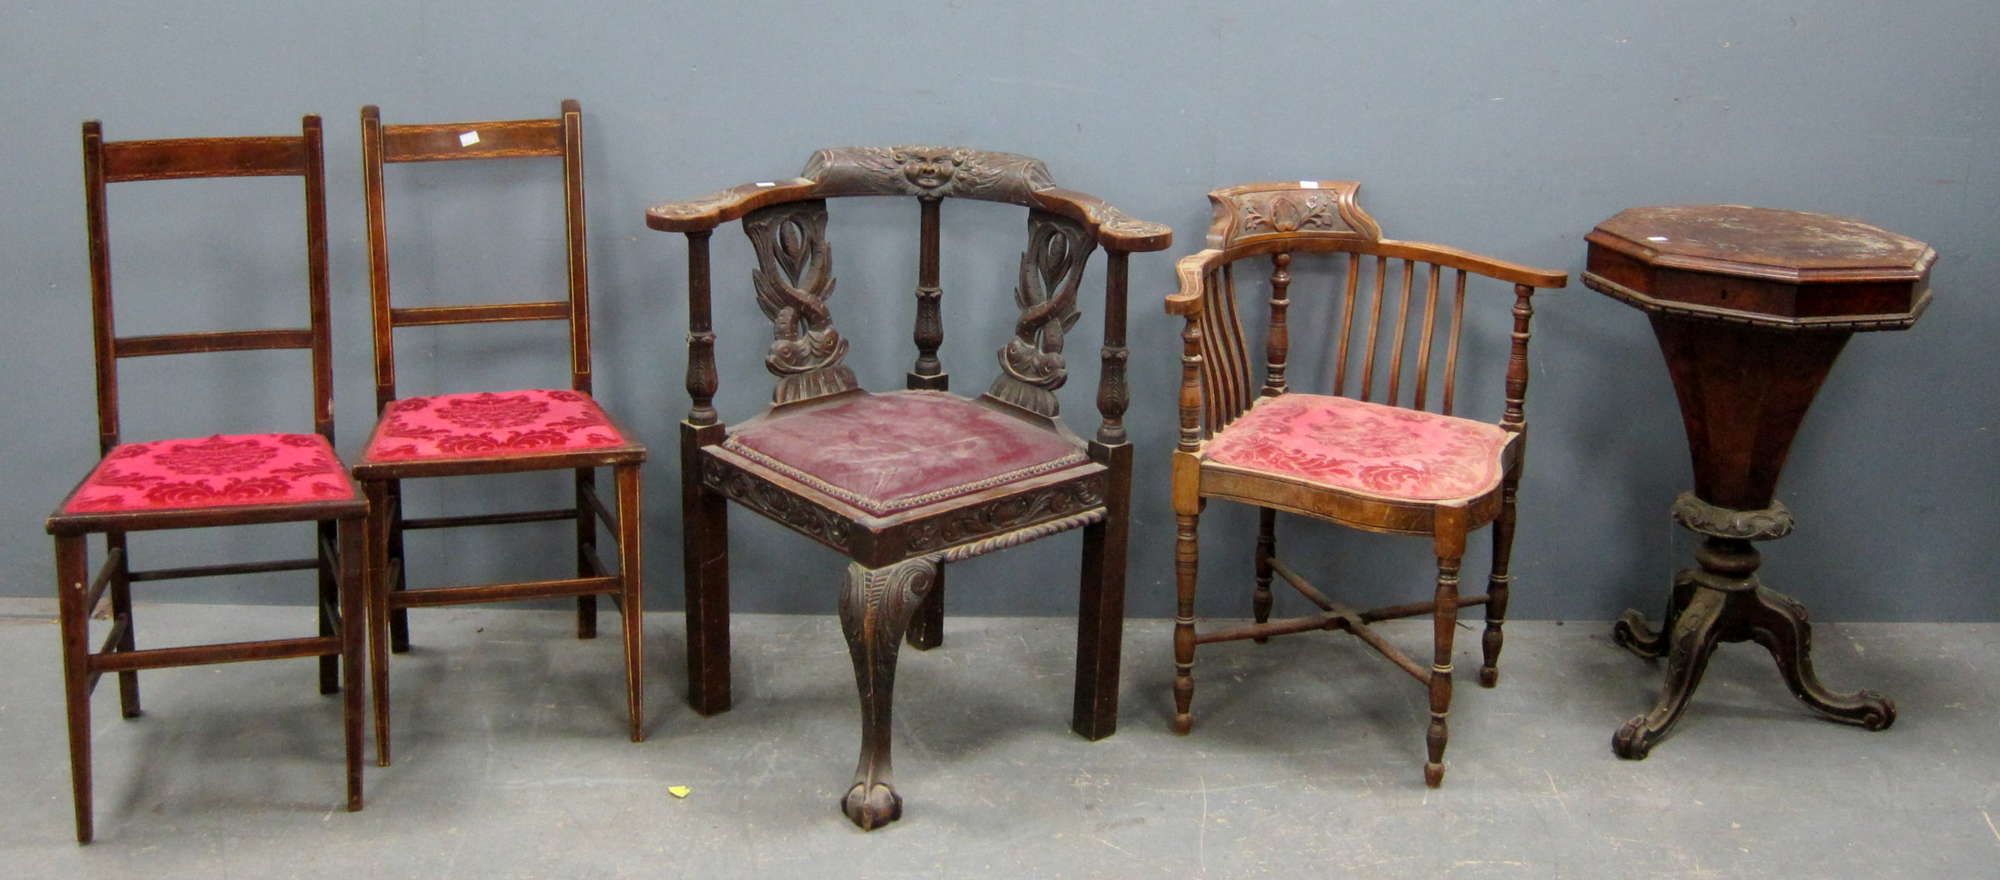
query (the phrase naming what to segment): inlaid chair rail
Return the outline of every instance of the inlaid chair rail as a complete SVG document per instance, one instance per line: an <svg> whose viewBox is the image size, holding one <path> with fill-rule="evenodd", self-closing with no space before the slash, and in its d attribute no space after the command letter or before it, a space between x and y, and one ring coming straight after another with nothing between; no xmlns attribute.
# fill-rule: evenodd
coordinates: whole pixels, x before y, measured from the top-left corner
<svg viewBox="0 0 2000 880"><path fill-rule="evenodd" d="M941 203L947 198L970 198L1028 207L1028 244L1022 255L1014 294L1021 312L1013 336L998 354L1000 371L986 393L990 399L1053 422L1059 413L1055 392L1067 379L1063 337L1078 319L1077 292L1089 255L1100 245L1107 251L1105 336L1097 404L1103 419L1096 439L1109 446L1124 443L1127 254L1164 248L1172 241L1170 228L1133 219L1097 198L1057 187L1042 162L1025 156L958 148L908 146L822 150L813 154L799 178L748 184L695 200L656 206L647 215L652 228L687 234L689 245L690 348L687 387L694 402L687 421L696 427L717 424L712 400L718 388L710 298L709 237L717 225L741 218L759 263L752 277L759 307L773 323L773 341L765 363L777 378L772 400L779 405L817 399L860 387L842 361L849 345L834 327L829 301L835 287L827 229L826 199L847 196L908 196L919 200L920 238L914 341L919 353L908 375L908 388L942 390L948 383L937 353L943 342L939 280Z"/></svg>
<svg viewBox="0 0 2000 880"><path fill-rule="evenodd" d="M588 281L580 104L574 100L564 100L560 117L540 119L385 125L376 106L365 106L361 113L368 238L371 260L371 301L374 329L378 407L396 398L393 329L402 327L514 321L565 321L569 324L572 390L591 392ZM556 158L563 163L568 293L562 300L397 308L392 304L383 165L417 162L508 159L514 158Z"/></svg>
<svg viewBox="0 0 2000 880"><path fill-rule="evenodd" d="M1469 276L1513 284L1514 317L1502 426L1513 431L1525 430L1526 359L1534 289L1563 286L1565 274L1511 264L1442 245L1382 238L1379 225L1356 202L1358 182L1300 182L1247 184L1215 191L1208 248L1178 261L1179 292L1169 297L1168 310L1185 317L1180 448L1191 451L1247 411L1257 398L1287 393L1291 340L1289 320L1294 254L1329 255L1336 269L1338 316L1334 330L1332 394L1424 410L1435 401L1436 411L1451 416L1457 401L1457 377ZM1263 385L1254 389L1250 348L1238 307L1237 273L1250 271L1249 257L1270 257ZM1415 352L1409 352L1412 322L1417 322Z"/></svg>
<svg viewBox="0 0 2000 880"><path fill-rule="evenodd" d="M303 118L301 135L105 141L99 121L86 121L82 128L100 450L107 455L120 441L118 359L175 354L254 350L305 349L311 352L314 430L331 441L333 430L331 347L329 341L327 237L321 119L309 114ZM122 336L116 335L108 227L107 184L123 182L294 175L303 179L308 327Z"/></svg>

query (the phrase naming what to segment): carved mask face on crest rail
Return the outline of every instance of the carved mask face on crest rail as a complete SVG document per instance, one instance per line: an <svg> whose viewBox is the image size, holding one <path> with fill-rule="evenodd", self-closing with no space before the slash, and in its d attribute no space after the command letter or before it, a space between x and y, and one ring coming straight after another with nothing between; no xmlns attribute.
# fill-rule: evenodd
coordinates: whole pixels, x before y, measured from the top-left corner
<svg viewBox="0 0 2000 880"><path fill-rule="evenodd" d="M952 181L960 167L969 160L971 151L963 148L909 146L896 148L892 151L892 157L901 168L906 179L920 191L934 191L944 187Z"/></svg>

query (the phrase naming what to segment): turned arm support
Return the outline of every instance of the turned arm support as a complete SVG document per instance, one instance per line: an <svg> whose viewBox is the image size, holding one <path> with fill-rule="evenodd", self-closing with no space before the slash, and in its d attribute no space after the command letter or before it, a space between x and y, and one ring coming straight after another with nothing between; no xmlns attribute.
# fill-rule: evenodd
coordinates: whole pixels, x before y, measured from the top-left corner
<svg viewBox="0 0 2000 880"><path fill-rule="evenodd" d="M714 354L716 337L712 327L709 246L712 229L687 229L688 255L688 299L690 318L687 336L688 360L685 383L692 402L686 421L691 425L704 426L716 424L717 414L712 402L720 384Z"/></svg>

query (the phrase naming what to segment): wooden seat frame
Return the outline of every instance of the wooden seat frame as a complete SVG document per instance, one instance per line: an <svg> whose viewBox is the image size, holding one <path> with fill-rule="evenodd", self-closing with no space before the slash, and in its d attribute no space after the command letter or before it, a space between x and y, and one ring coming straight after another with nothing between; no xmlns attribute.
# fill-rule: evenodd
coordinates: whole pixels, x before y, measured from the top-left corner
<svg viewBox="0 0 2000 880"><path fill-rule="evenodd" d="M363 804L362 607L361 566L365 504L358 496L346 500L110 512L66 512L68 497L47 520L46 529L54 537L56 581L77 839L84 844L93 840L90 697L103 673L117 673L122 716L136 719L141 713L137 670L255 660L318 657L320 693L343 693L347 809L360 810ZM124 358L227 351L305 349L311 353L313 429L331 445L334 433L328 303L327 239L321 119L307 114L300 135L197 138L106 142L99 121L84 122L82 140L89 247L100 457L121 444L118 362ZM109 183L295 175L303 180L309 323L307 327L122 336L115 335L106 188ZM136 582L288 571L318 572L318 636L144 649L137 648L130 585ZM307 558L135 571L127 541L128 532L297 521L316 522L316 555ZM108 593L112 615L112 629L96 652L88 646L88 617ZM95 532L105 535L106 556L93 576L89 564L88 537Z"/></svg>
<svg viewBox="0 0 2000 880"><path fill-rule="evenodd" d="M547 320L569 324L570 389L588 395L592 381L581 111L576 100L565 100L559 117L521 120L384 125L376 105L361 110L363 169L367 207L378 418L397 397L394 332L402 327ZM388 655L409 650L407 608L576 596L578 638L596 636L596 595L608 594L622 615L630 739L644 740L641 536L641 467L647 452L628 429L611 420L625 443L603 448L473 457L359 462L354 476L365 485L371 506L367 579L378 764L391 762ZM392 306L383 165L396 162L559 158L564 176L565 244L569 288L564 300L399 308ZM576 578L407 589L403 537L406 530L563 521L575 522ZM574 470L575 505L558 509L417 518L404 515L401 482L407 479L565 469ZM606 566L596 547L600 520L615 537L619 561L616 571ZM614 469L615 505L607 507L596 488L594 468Z"/></svg>
<svg viewBox="0 0 2000 880"><path fill-rule="evenodd" d="M820 150L798 178L747 184L705 198L655 207L647 215L651 228L687 234L690 320L687 386L693 405L681 429L690 703L705 716L730 708L727 504L731 499L852 558L838 607L861 695L862 745L854 780L840 800L843 811L864 830L899 819L902 802L890 780L890 709L899 641L927 650L942 642L944 564L1078 527L1085 533L1072 729L1093 741L1115 730L1127 536L1131 450L1122 421L1127 404L1125 327L1128 255L1170 246L1171 229L1129 218L1098 199L1056 187L1042 163L1029 157L956 148L908 146ZM918 202L920 233L914 340L919 351L906 388L945 391L949 381L936 354L943 340L939 270L940 208L946 198L980 199L1028 207L1030 243L1015 296L1023 312L1013 341L1001 351L1002 374L976 403L1032 423L1083 446L1060 422L1054 392L1063 382L1062 335L1076 315L1075 292L1089 254L1100 245L1107 251L1104 346L1096 404L1103 419L1083 464L880 517L724 447L728 432L712 404L718 385L710 307L709 238L717 225L741 219L760 260L755 275L759 304L776 329L767 365L778 378L771 414L864 392L842 362L847 343L834 331L826 302L833 285L826 233L826 199L849 196L911 196Z"/></svg>
<svg viewBox="0 0 2000 880"><path fill-rule="evenodd" d="M1300 181L1241 185L1213 191L1209 248L1178 261L1179 291L1166 300L1166 311L1184 318L1179 441L1173 460L1172 496L1177 521L1174 732L1190 732L1194 650L1201 644L1319 630L1350 632L1427 687L1430 705L1425 780L1433 788L1441 783L1452 679L1453 634L1459 608L1486 605L1481 685L1495 685L1510 581L1508 570L1527 427L1523 406L1528 380L1527 355L1533 291L1566 286L1567 274L1521 266L1441 245L1381 238L1380 226L1357 205L1355 182ZM1452 415L1468 273L1514 284L1515 300L1503 414L1498 426L1511 434L1501 453L1500 484L1474 497L1433 502L1365 494L1285 476L1216 464L1204 458L1205 443L1262 399L1287 396L1290 335L1287 320L1293 254L1346 254L1332 394L1345 394L1362 266L1373 262L1373 303L1367 314L1359 399L1371 401L1390 260L1402 261L1400 297L1390 346L1387 388L1378 402L1399 406L1416 264L1429 263L1410 407L1422 411L1428 394L1441 299L1440 269L1456 270L1447 320L1440 413ZM1276 556L1275 519L1280 509L1371 532L1431 537L1439 572L1433 601L1358 611L1328 597ZM1195 615L1199 515L1211 497L1259 507L1252 607L1255 623L1197 633ZM1272 259L1264 384L1253 398L1249 354L1237 305L1233 268L1238 261L1266 256ZM1370 630L1370 623L1425 614L1434 616L1433 662L1426 668ZM1460 596L1459 569L1469 531L1493 524L1493 558L1487 595ZM1270 621L1274 574L1322 610L1320 614Z"/></svg>

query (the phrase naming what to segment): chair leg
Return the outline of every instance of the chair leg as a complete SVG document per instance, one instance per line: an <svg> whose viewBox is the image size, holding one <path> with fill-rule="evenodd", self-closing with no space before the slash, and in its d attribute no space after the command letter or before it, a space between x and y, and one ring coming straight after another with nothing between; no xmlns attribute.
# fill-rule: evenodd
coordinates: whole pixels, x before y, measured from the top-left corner
<svg viewBox="0 0 2000 880"><path fill-rule="evenodd" d="M1174 693L1175 711L1171 724L1174 733L1185 734L1191 730L1191 704L1194 685L1192 673L1195 648L1195 627L1194 612L1199 556L1197 537L1199 513L1177 514L1176 572L1177 584L1177 608L1174 633L1175 667Z"/></svg>
<svg viewBox="0 0 2000 880"><path fill-rule="evenodd" d="M615 471L621 599L620 604L624 644L630 740L636 743L645 740L644 707L644 662L643 639L644 584L642 566L641 465L635 463L618 466Z"/></svg>
<svg viewBox="0 0 2000 880"><path fill-rule="evenodd" d="M587 500L586 491L595 485L595 473L593 468L578 468L575 473L575 492L577 563L578 577L589 577L595 575L588 557L596 542L596 514ZM592 639L597 635L597 597L593 595L576 596L577 616L577 634L579 639Z"/></svg>
<svg viewBox="0 0 2000 880"><path fill-rule="evenodd" d="M335 636L338 631L334 620L328 609L336 606L342 599L339 572L345 560L329 556L326 547L337 545L339 526L334 522L322 521L315 524L318 591L319 600L317 610L318 632L321 637ZM341 688L340 657L329 655L318 658L319 674L319 693L323 695L338 693Z"/></svg>
<svg viewBox="0 0 2000 880"><path fill-rule="evenodd" d="M1434 655L1428 683L1430 718L1426 739L1428 754L1424 775L1427 786L1435 788L1441 784L1444 771L1443 757L1448 737L1447 719L1452 692L1452 660L1453 640L1457 619L1460 564L1466 544L1466 511L1463 507L1441 508L1437 511L1434 535L1434 550L1438 560L1438 572L1433 613L1434 629Z"/></svg>
<svg viewBox="0 0 2000 880"><path fill-rule="evenodd" d="M123 620L124 628L117 646L118 651L132 651L136 649L136 623L131 601L129 552L125 533L107 533L107 553L114 549L125 550L117 564L108 588L114 620ZM135 669L118 672L121 713L127 719L140 717L142 713L138 673Z"/></svg>
<svg viewBox="0 0 2000 880"><path fill-rule="evenodd" d="M91 765L88 623L89 608L83 606L89 580L86 536L67 535L55 537L56 586L73 793L75 827L78 843L87 844L93 839Z"/></svg>
<svg viewBox="0 0 2000 880"><path fill-rule="evenodd" d="M386 497L392 510L387 512L386 541L386 558L401 563L393 567L396 573L395 582L385 587L400 592L407 588L407 564L404 547L403 511L401 499L401 482L397 480L386 481L387 488ZM391 638L390 649L396 653L404 653L410 649L407 609L396 609L389 614L388 625Z"/></svg>
<svg viewBox="0 0 2000 880"><path fill-rule="evenodd" d="M1093 455L1112 469L1105 494L1106 515L1102 521L1084 527L1078 624L1075 690L1071 729L1092 742L1113 735L1117 726L1130 523L1129 508L1132 445L1126 443L1108 447L1093 443Z"/></svg>
<svg viewBox="0 0 2000 880"><path fill-rule="evenodd" d="M891 783L891 715L895 669L900 645L910 619L933 585L937 566L931 558L919 557L881 568L869 569L852 562L848 565L846 587L839 600L839 615L853 663L862 711L862 742L854 780L841 802L842 811L858 826L867 831L899 819L903 801Z"/></svg>
<svg viewBox="0 0 2000 880"><path fill-rule="evenodd" d="M347 810L357 811L363 808L363 756L365 751L363 681L365 629L364 570L367 564L365 533L368 527L367 519L346 519L333 524L338 548L336 583L340 613L337 630L341 641L341 652L338 658L347 685L342 697L343 729L346 756L347 790Z"/></svg>
<svg viewBox="0 0 2000 880"><path fill-rule="evenodd" d="M934 582L929 593L915 613L908 629L907 641L910 646L918 650L930 650L941 646L943 636L945 569L944 563L939 563Z"/></svg>
<svg viewBox="0 0 2000 880"><path fill-rule="evenodd" d="M1259 534L1254 556L1255 586L1252 599L1253 616L1256 623L1268 623L1273 601L1273 596L1270 588L1273 572L1271 561L1275 554L1275 526L1276 510L1268 508L1259 508ZM1252 640L1257 643L1268 643L1268 637L1257 637Z"/></svg>
<svg viewBox="0 0 2000 880"><path fill-rule="evenodd" d="M713 715L727 710L731 706L727 497L706 488L701 479L701 444L709 431L719 442L721 426L695 426L683 423L681 456L683 517L685 618L690 706L701 715Z"/></svg>
<svg viewBox="0 0 2000 880"><path fill-rule="evenodd" d="M1497 684L1497 661L1503 646L1503 627L1507 612L1511 580L1509 565L1515 528L1516 492L1519 476L1512 474L1507 477L1503 487L1501 511L1492 528L1492 561L1488 587L1488 601L1485 609L1486 627L1482 637L1483 661L1479 676L1480 685L1490 688Z"/></svg>
<svg viewBox="0 0 2000 880"><path fill-rule="evenodd" d="M369 505L365 535L363 591L367 607L367 625L368 659L378 767L391 764L389 676L388 664L391 644L393 640L392 621L388 606L391 524L390 503L392 482L375 481L365 484Z"/></svg>

